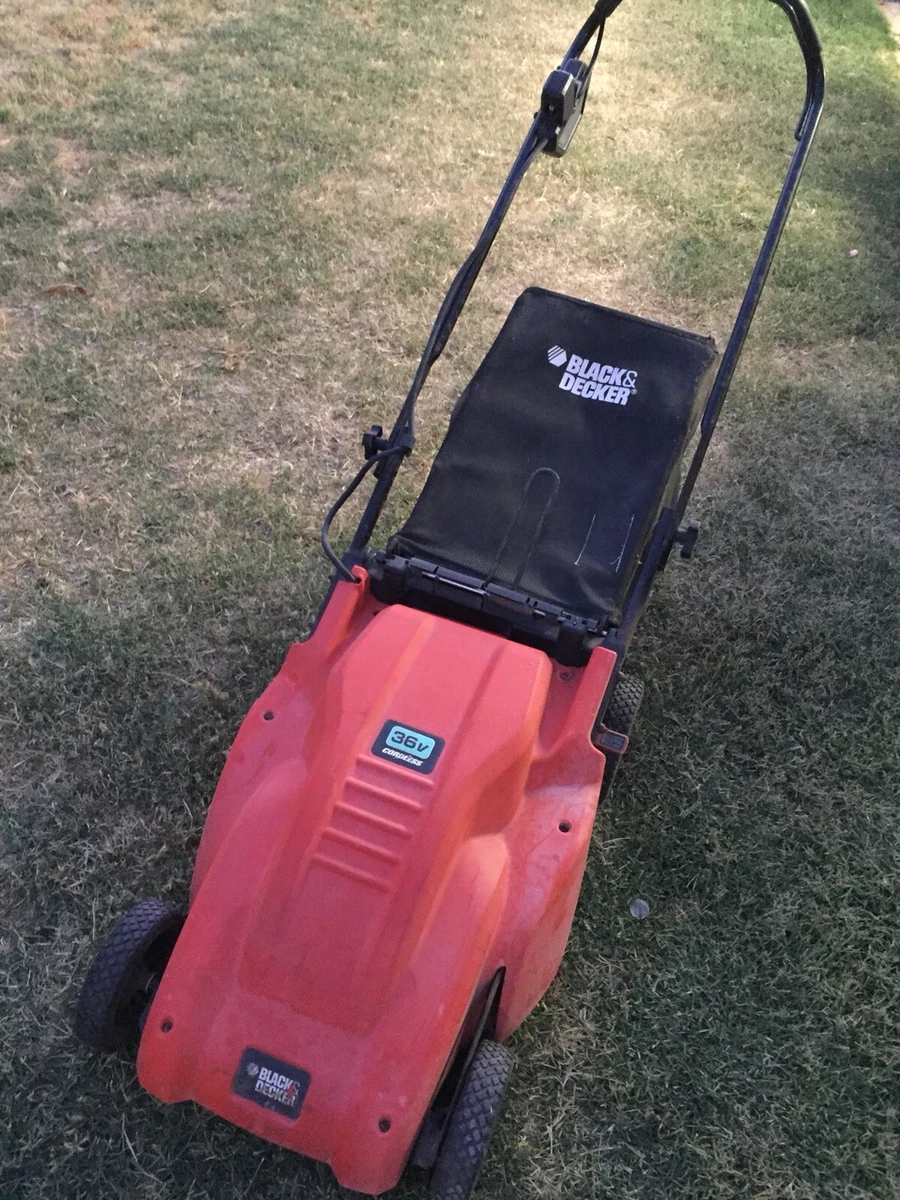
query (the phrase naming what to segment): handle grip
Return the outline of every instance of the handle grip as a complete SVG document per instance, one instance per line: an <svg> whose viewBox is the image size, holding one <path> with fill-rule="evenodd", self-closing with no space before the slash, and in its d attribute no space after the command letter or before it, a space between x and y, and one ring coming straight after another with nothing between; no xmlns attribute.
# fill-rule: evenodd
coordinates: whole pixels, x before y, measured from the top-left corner
<svg viewBox="0 0 900 1200"><path fill-rule="evenodd" d="M824 72L821 45L805 0L770 0L787 15L803 55L807 74L807 90L805 103L795 133L796 140L801 141L811 120L816 120L824 98ZM593 11L577 35L566 55L566 59L576 59L580 57L591 39L623 0L597 0Z"/></svg>
<svg viewBox="0 0 900 1200"><path fill-rule="evenodd" d="M771 0L788 16L804 57L807 74L807 89L806 100L795 133L796 141L802 140L811 121L817 122L824 98L825 82L821 44L805 0Z"/></svg>

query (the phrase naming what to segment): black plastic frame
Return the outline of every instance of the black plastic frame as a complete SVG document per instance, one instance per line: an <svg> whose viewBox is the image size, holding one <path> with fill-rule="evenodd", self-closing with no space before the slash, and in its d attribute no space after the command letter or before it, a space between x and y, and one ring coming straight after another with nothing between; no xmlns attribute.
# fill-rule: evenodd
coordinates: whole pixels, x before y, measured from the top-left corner
<svg viewBox="0 0 900 1200"><path fill-rule="evenodd" d="M699 474L738 363L798 188L820 119L825 95L825 78L821 46L805 0L770 0L787 14L803 55L806 71L806 96L794 137L798 143L700 422L699 440L675 502L662 510L633 585L619 625L608 632L602 643L617 652L621 661L650 593L655 575L667 560ZM546 107L537 113L475 247L454 279L439 310L406 399L381 452L373 456L329 512L323 532L323 545L341 577L357 581L349 568L366 560L366 549L402 461L414 444L415 404L434 363L441 355L527 170L541 151L555 153L558 129ZM339 560L327 542L327 528L336 512L362 480L370 466L375 468L376 483L346 554ZM583 105L607 20L622 0L599 0L562 60L579 59L594 37L596 41L584 81Z"/></svg>

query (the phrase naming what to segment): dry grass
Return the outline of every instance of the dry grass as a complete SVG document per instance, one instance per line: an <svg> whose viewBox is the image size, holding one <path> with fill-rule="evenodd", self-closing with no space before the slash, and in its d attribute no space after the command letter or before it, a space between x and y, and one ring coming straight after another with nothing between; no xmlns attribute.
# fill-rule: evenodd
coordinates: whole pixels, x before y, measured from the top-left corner
<svg viewBox="0 0 900 1200"><path fill-rule="evenodd" d="M0 14L0 41L8 66L5 76L4 100L15 114L30 115L46 106L72 109L84 103L85 93L101 87L110 74L119 70L123 61L158 52L172 52L186 45L195 32L247 10L248 6L240 0L191 0L170 0L154 5L107 0L10 0Z"/></svg>
<svg viewBox="0 0 900 1200"><path fill-rule="evenodd" d="M390 419L406 389L442 290L474 238L532 111L541 81L583 16L581 4L346 2L38 3L0 13L5 70L0 98L0 440L4 819L0 832L4 1003L0 1078L9 1109L0 1169L2 1200L229 1200L264 1183L273 1198L336 1196L328 1175L191 1109L163 1110L139 1092L127 1062L94 1063L72 1040L70 1010L93 942L116 914L145 892L181 900L209 796L239 717L309 621L328 578L316 546L320 516L356 464L361 429ZM706 529L697 560L664 580L638 639L633 667L648 683L648 704L631 761L601 824L568 959L547 1001L516 1037L521 1066L484 1197L889 1200L898 1195L894 1018L900 937L892 888L898 865L897 504L899 90L890 41L870 0L817 0L833 85L828 119L696 503ZM568 158L535 166L423 402L420 452L400 482L391 520L416 493L453 402L521 290L533 282L723 336L763 231L799 96L798 62L776 7L749 0L649 5L634 0L616 12L588 117ZM626 904L637 893L651 900L651 920L633 923Z"/></svg>

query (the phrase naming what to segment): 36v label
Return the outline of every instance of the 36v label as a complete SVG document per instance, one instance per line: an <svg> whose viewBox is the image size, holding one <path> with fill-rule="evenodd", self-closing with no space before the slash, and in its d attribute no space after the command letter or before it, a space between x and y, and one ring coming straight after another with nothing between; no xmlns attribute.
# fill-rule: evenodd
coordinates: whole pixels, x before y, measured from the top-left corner
<svg viewBox="0 0 900 1200"><path fill-rule="evenodd" d="M372 753L385 758L422 773L431 773L445 744L443 739L394 721L388 721L382 728L378 738L372 748Z"/></svg>

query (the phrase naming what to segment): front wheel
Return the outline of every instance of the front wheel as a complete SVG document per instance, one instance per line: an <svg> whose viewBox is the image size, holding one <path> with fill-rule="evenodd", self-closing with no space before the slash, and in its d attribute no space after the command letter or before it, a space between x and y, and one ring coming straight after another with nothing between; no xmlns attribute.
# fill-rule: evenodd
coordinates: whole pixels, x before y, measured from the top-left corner
<svg viewBox="0 0 900 1200"><path fill-rule="evenodd" d="M431 1184L431 1200L470 1200L514 1065L513 1054L494 1040L485 1039L478 1046L448 1122L445 1138L438 1154Z"/></svg>
<svg viewBox="0 0 900 1200"><path fill-rule="evenodd" d="M144 899L129 910L115 925L95 956L82 987L75 1016L75 1030L80 1039L94 1049L111 1051L138 1041L143 1017L155 992L184 922L184 916L173 907L156 899Z"/></svg>

